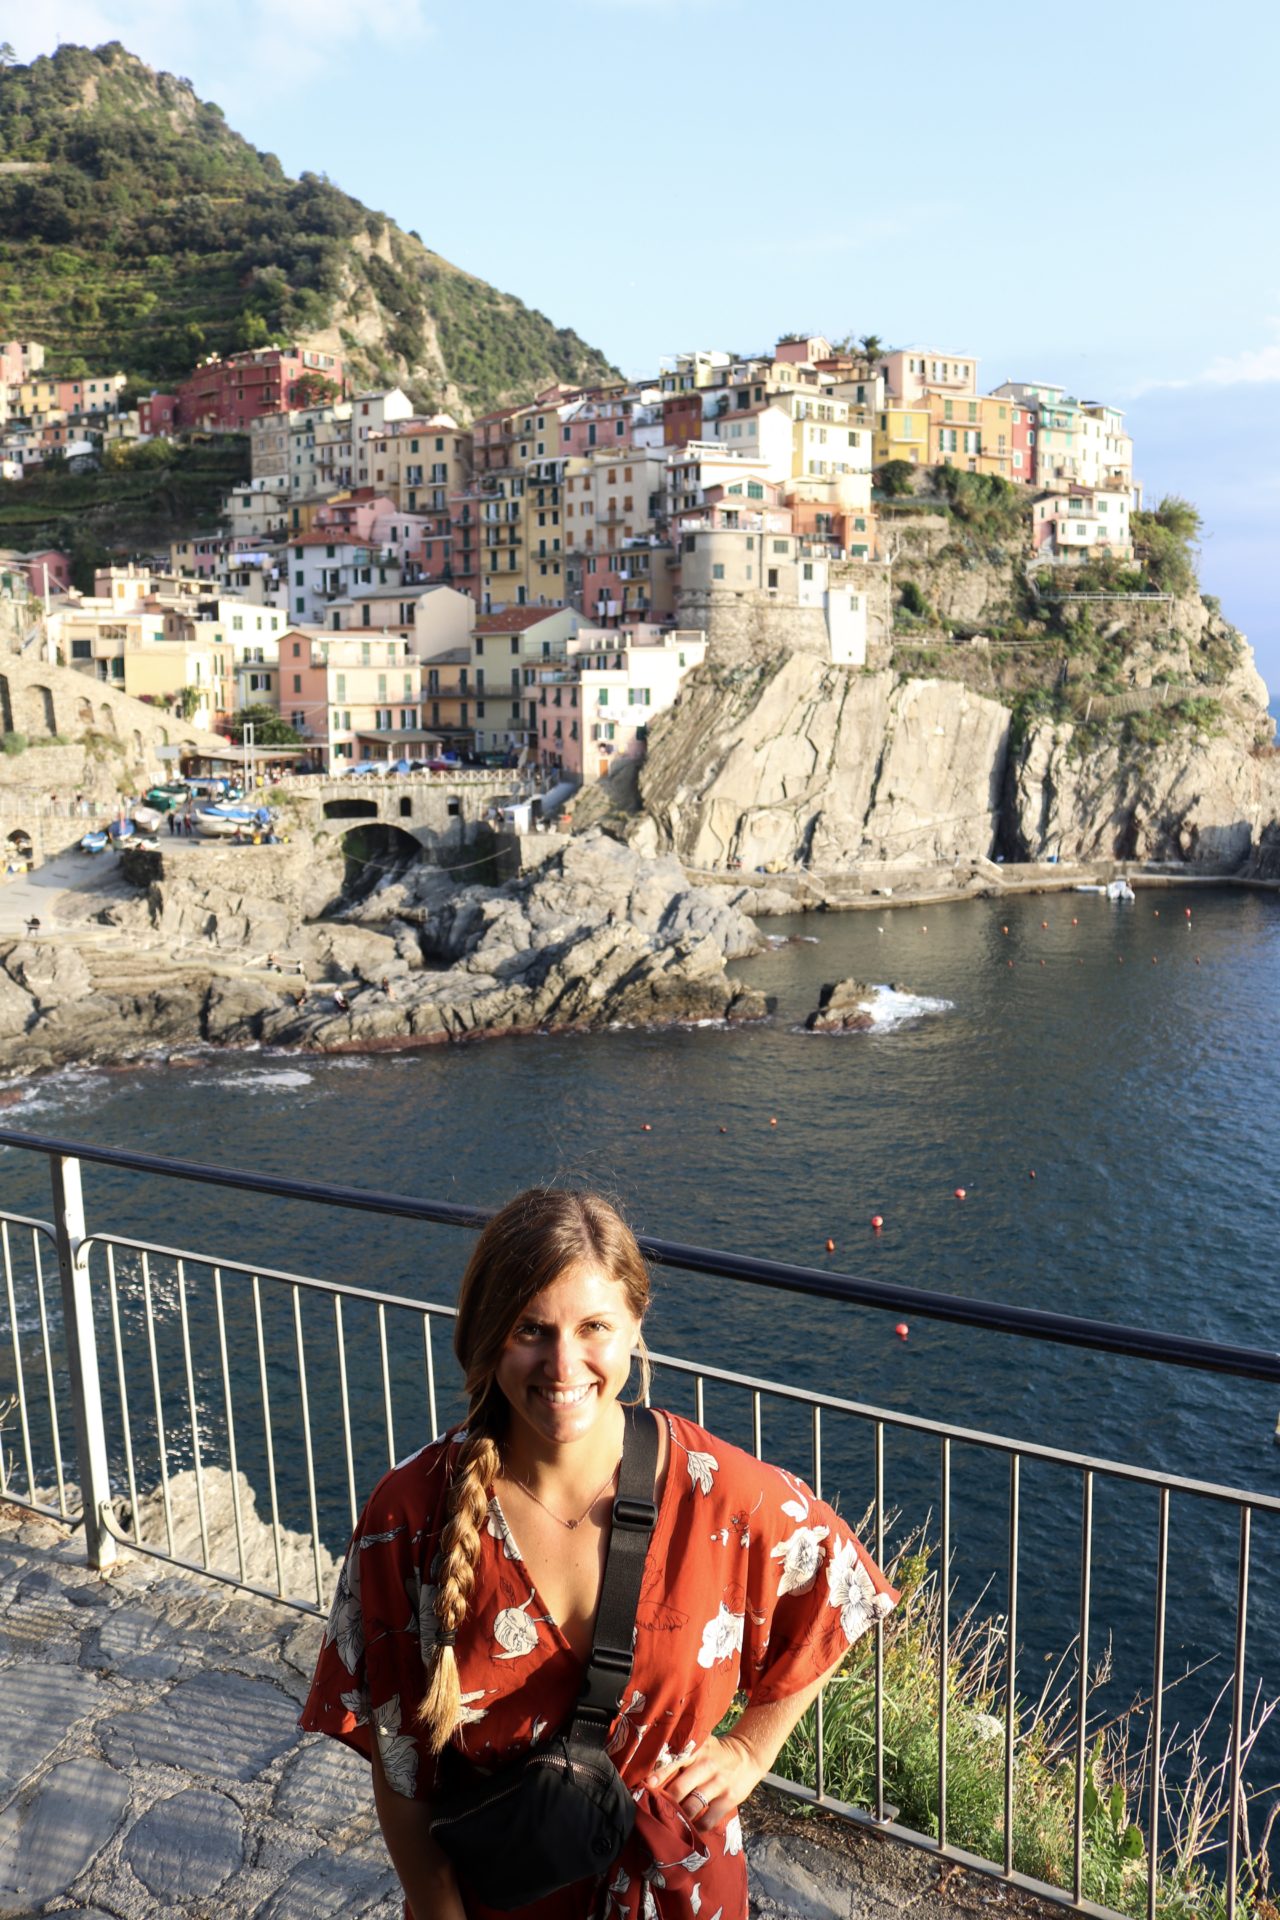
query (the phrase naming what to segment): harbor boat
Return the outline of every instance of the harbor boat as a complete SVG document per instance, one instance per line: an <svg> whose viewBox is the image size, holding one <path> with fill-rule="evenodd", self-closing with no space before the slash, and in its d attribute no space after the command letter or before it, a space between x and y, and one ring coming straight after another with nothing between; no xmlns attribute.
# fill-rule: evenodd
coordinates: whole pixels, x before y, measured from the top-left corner
<svg viewBox="0 0 1280 1920"><path fill-rule="evenodd" d="M1130 903L1136 901L1136 893L1124 878L1111 881L1106 888L1106 894L1108 899L1115 902Z"/></svg>
<svg viewBox="0 0 1280 1920"><path fill-rule="evenodd" d="M1105 895L1108 888L1102 884L1093 884L1079 883L1074 887L1074 891L1082 894Z"/></svg>
<svg viewBox="0 0 1280 1920"><path fill-rule="evenodd" d="M107 831L112 841L120 842L134 835L134 823L132 817L123 814L118 818L110 822Z"/></svg>
<svg viewBox="0 0 1280 1920"><path fill-rule="evenodd" d="M251 837L255 832L264 835L271 830L272 817L268 809L222 805L211 805L197 809L194 816L197 832L208 837Z"/></svg>
<svg viewBox="0 0 1280 1920"><path fill-rule="evenodd" d="M164 812L154 807L138 804L133 807L132 815L135 826L147 834L156 834L164 823Z"/></svg>
<svg viewBox="0 0 1280 1920"><path fill-rule="evenodd" d="M108 847L108 836L105 831L95 830L84 835L78 843L80 850L90 853L100 853Z"/></svg>

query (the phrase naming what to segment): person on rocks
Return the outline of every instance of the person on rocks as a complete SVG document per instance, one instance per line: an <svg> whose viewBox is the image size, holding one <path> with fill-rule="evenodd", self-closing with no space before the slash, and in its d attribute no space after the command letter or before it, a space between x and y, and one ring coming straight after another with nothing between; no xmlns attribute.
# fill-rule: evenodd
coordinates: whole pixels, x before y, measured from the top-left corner
<svg viewBox="0 0 1280 1920"><path fill-rule="evenodd" d="M350 1010L350 1003L346 994L341 988L336 988L333 995L334 1004L340 1012L345 1013Z"/></svg>
<svg viewBox="0 0 1280 1920"><path fill-rule="evenodd" d="M378 1820L406 1895L406 1920L489 1920L494 1911L453 1861L459 1839L441 1813L503 1768L491 1847L529 1920L747 1920L747 1879L738 1811L850 1645L892 1609L898 1596L842 1519L788 1471L763 1463L679 1415L623 1404L636 1353L646 1393L650 1368L641 1333L650 1282L637 1242L614 1208L590 1192L536 1188L507 1203L482 1231L460 1286L454 1343L468 1395L465 1423L398 1464L376 1486L349 1545L300 1726L339 1738L370 1760ZM646 1430L656 1444L655 1517L639 1576L630 1673L609 1682L607 1756L635 1822L619 1849L589 1873L523 1900L530 1853L511 1838L509 1783L536 1774L542 1791L554 1746L579 1704L612 1537L635 1527L634 1502L615 1500L626 1444L632 1485ZM741 1690L748 1703L729 1733L714 1733Z"/></svg>

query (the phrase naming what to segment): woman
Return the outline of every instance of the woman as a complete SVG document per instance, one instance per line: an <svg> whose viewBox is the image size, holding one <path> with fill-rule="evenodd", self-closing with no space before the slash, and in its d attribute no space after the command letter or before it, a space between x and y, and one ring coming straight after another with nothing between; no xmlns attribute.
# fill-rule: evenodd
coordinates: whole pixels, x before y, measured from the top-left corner
<svg viewBox="0 0 1280 1920"><path fill-rule="evenodd" d="M641 1329L649 1297L649 1276L635 1239L613 1208L591 1193L533 1189L503 1207L481 1234L461 1285L454 1341L469 1397L466 1424L397 1466L379 1483L362 1516L343 1567L301 1726L340 1738L371 1759L377 1815L413 1920L485 1920L490 1912L460 1880L427 1828L439 1752L450 1743L478 1768L491 1770L542 1744L571 1719L591 1645L625 1427L621 1396L638 1347L646 1390L649 1370ZM898 1598L838 1516L789 1474L761 1463L677 1415L658 1414L657 1524L645 1560L632 1669L608 1749L638 1807L635 1830L609 1871L521 1908L530 1920L746 1920L748 1891L737 1810L771 1765L784 1740L854 1640ZM740 1689L749 1703L728 1735L713 1734Z"/></svg>

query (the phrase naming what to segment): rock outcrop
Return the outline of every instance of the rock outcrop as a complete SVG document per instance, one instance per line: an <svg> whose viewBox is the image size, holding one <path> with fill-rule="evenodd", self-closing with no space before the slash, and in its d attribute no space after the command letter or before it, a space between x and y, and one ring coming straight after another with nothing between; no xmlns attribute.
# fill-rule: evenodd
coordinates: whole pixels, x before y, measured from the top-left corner
<svg viewBox="0 0 1280 1920"><path fill-rule="evenodd" d="M873 1009L879 989L851 978L826 984L820 990L818 1008L806 1017L805 1026L808 1031L833 1033L866 1030L874 1025Z"/></svg>
<svg viewBox="0 0 1280 1920"><path fill-rule="evenodd" d="M876 860L915 865L987 857L997 841L1010 725L1009 707L951 680L900 680L891 671L869 672L833 666L808 655L794 655L752 672L703 667L690 677L676 706L654 722L640 788L646 816L633 827L632 843L642 849L672 849L692 865L709 867L785 865L841 872Z"/></svg>
<svg viewBox="0 0 1280 1920"><path fill-rule="evenodd" d="M126 1059L157 1048L258 1043L329 1050L392 1048L503 1033L761 1018L768 1010L763 995L729 978L725 962L755 953L760 945L753 923L718 891L691 886L673 856L650 861L599 832L569 842L533 876L498 887L457 887L442 870L418 864L392 876L344 915L338 890L342 859L302 847L187 850L166 869L162 851L134 873L146 890L104 907L97 918L122 938L119 945L96 944L97 924L86 922L84 939L0 942L0 1040L9 1069Z"/></svg>

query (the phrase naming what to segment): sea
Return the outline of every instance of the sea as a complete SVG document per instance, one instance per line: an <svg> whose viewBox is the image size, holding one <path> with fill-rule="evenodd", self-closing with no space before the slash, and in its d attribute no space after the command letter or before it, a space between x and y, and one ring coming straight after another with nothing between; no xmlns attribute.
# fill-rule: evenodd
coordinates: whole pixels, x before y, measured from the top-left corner
<svg viewBox="0 0 1280 1920"><path fill-rule="evenodd" d="M1199 885L1141 890L1132 906L1077 892L768 920L768 949L733 970L774 998L774 1014L760 1026L530 1037L403 1053L334 1057L227 1052L115 1072L71 1070L13 1087L3 1123L19 1130L329 1183L491 1206L527 1184L551 1180L599 1185L644 1232L881 1280L1275 1350L1280 1318L1280 895ZM1279 1387L967 1329L899 1313L657 1269L648 1341L661 1353L832 1395L925 1425L885 1428L889 1546L919 1529L937 1551L944 1460L929 1422L1280 1497ZM433 1301L452 1301L470 1236L449 1230L85 1167L89 1224L155 1242ZM1232 1678L1240 1516L1230 1502L1180 1493L1171 1503L1166 1719L1189 1729ZM1150 1687L1158 1494L1101 1473L1095 1481L1088 1641L1100 1712L1118 1712ZM1019 1607L1020 1671L1032 1697L1054 1672L1069 1675L1080 1625L1083 1474L1070 1460L1023 1466ZM954 1607L999 1613L1008 1601L1008 1455L959 1438L949 1451ZM1247 1674L1249 1700L1280 1696L1280 1520L1260 1511L1252 1531ZM310 1413L320 1462L320 1529L337 1552L350 1525L329 1327L311 1321ZM378 1342L353 1309L348 1325L356 1480L365 1490L387 1464ZM832 1416L823 1424L822 1491L856 1521L875 1495L870 1419ZM397 1454L427 1439L421 1335L405 1341L393 1319L389 1345ZM850 977L887 986L873 1030L834 1036L804 1030L824 983ZM807 1479L815 1472L809 1416L765 1398L763 1449ZM267 1303L265 1325L277 1429L296 1418L288 1302ZM49 1217L46 1175L37 1155L0 1151L5 1209ZM189 1462L171 1274L157 1285L171 1373L170 1466ZM751 1444L751 1395L713 1383L704 1407L713 1432ZM194 1340L203 1427L216 1455L221 1400L210 1321ZM251 1400L259 1367L245 1288L231 1310L230 1369ZM299 1449L280 1438L276 1451L284 1518L304 1525L308 1498ZM136 1370L135 1444L150 1423L145 1330L126 1313L127 1364ZM1275 1723L1264 1728L1249 1760L1255 1786L1280 1779ZM265 1501L265 1456L244 1422L239 1459ZM436 1343L441 1419L458 1407L450 1355ZM657 1397L692 1412L690 1383L660 1370ZM208 1293L207 1272L189 1267L193 1303Z"/></svg>

